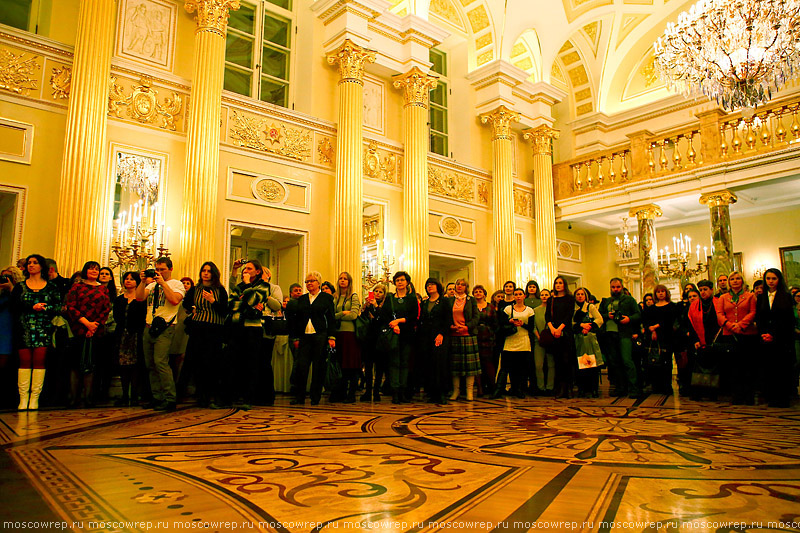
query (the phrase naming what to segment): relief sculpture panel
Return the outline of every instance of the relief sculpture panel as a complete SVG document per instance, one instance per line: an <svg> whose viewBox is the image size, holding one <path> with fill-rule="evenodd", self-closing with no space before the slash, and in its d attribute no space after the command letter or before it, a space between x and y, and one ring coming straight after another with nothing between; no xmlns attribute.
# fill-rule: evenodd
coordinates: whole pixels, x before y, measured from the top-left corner
<svg viewBox="0 0 800 533"><path fill-rule="evenodd" d="M475 180L470 177L461 175L455 172L440 168L428 166L429 178L429 194L436 194L472 203L475 201Z"/></svg>
<svg viewBox="0 0 800 533"><path fill-rule="evenodd" d="M158 101L158 91L152 87L152 80L146 77L141 78L138 85L133 85L131 94L125 96L125 90L117 81L116 76L111 76L110 80L109 103L109 114L122 119L124 107L126 116L143 124L158 125L158 127L172 131L176 131L176 121L183 112L183 97L174 91L170 97L164 98L163 103Z"/></svg>
<svg viewBox="0 0 800 533"><path fill-rule="evenodd" d="M393 153L384 153L380 152L375 143L370 143L364 153L364 173L365 177L389 183L395 183L398 167L398 157Z"/></svg>
<svg viewBox="0 0 800 533"><path fill-rule="evenodd" d="M267 126L267 119L255 116L249 116L234 110L231 122L229 126L229 137L232 143L238 146L274 154L296 160L306 162L310 161L312 153L312 135L310 131L294 127L290 127L284 124L271 122Z"/></svg>
<svg viewBox="0 0 800 533"><path fill-rule="evenodd" d="M39 60L38 56L27 57L27 54L23 53L16 54L8 49L0 49L0 89L21 95L27 95L34 91L38 90L38 76L37 72L40 68Z"/></svg>
<svg viewBox="0 0 800 533"><path fill-rule="evenodd" d="M118 18L121 27L118 33L116 48L117 55L138 62L165 69L171 71L174 53L175 29L177 17L177 5L173 2L169 2L162 0L121 0Z"/></svg>
<svg viewBox="0 0 800 533"><path fill-rule="evenodd" d="M514 211L516 215L533 218L533 198L532 194L524 191L514 190Z"/></svg>

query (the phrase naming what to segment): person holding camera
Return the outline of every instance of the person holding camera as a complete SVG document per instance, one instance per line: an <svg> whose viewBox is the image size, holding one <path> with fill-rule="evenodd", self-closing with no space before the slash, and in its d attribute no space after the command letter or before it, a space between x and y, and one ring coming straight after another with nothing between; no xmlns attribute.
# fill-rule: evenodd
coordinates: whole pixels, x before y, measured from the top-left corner
<svg viewBox="0 0 800 533"><path fill-rule="evenodd" d="M185 289L182 281L172 278L173 263L169 257L159 257L155 263L155 268L140 272L141 281L136 292L136 300L148 302L143 339L145 362L149 375L153 400L144 407L157 410L174 411L177 403L176 389L171 368L169 364L169 350L175 330L175 323L179 307L185 295Z"/></svg>
<svg viewBox="0 0 800 533"><path fill-rule="evenodd" d="M636 367L633 358L633 344L632 335L637 331L641 315L641 310L634 298L624 293L621 278L611 278L610 285L611 296L602 300L599 310L602 318L606 344L604 353L610 368L609 376L615 387L611 395L637 397L639 393Z"/></svg>
<svg viewBox="0 0 800 533"><path fill-rule="evenodd" d="M12 305L12 312L18 319L22 336L19 343L19 356L18 387L20 398L18 410L38 410L38 401L44 384L46 355L52 341L53 326L52 321L53 317L60 312L62 300L58 287L50 282L45 257L33 253L25 259L23 272L25 279L14 287L11 297Z"/></svg>
<svg viewBox="0 0 800 533"><path fill-rule="evenodd" d="M11 296L14 286L24 279L20 270L15 267L9 267L0 274L0 408L10 407L11 402L15 400L13 384L14 378L11 357L13 349L14 325L14 319L11 309Z"/></svg>

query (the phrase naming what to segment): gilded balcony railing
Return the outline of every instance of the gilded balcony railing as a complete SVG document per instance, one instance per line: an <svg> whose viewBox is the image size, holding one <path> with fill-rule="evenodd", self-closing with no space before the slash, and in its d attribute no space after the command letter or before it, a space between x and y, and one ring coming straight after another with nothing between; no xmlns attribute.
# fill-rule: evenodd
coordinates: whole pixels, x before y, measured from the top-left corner
<svg viewBox="0 0 800 533"><path fill-rule="evenodd" d="M698 154L694 144L699 142L700 130L692 130L686 133L680 133L651 141L647 148L649 174L662 174L692 168L702 163L698 161Z"/></svg>
<svg viewBox="0 0 800 533"><path fill-rule="evenodd" d="M617 184L627 181L630 171L630 150L626 149L604 154L570 165L572 172L572 191L582 191L609 185Z"/></svg>

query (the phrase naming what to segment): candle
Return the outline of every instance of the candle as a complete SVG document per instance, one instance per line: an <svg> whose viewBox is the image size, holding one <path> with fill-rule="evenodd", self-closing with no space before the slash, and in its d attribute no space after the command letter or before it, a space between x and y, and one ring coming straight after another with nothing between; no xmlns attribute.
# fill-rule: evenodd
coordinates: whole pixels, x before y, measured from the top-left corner
<svg viewBox="0 0 800 533"><path fill-rule="evenodd" d="M171 228L167 226L166 231L166 235L165 244L168 248L169 244L169 237Z"/></svg>
<svg viewBox="0 0 800 533"><path fill-rule="evenodd" d="M700 245L698 244L696 248L697 256L697 262L700 263Z"/></svg>
<svg viewBox="0 0 800 533"><path fill-rule="evenodd" d="M708 248L704 246L703 249L704 253L704 257L707 257L708 255Z"/></svg>
<svg viewBox="0 0 800 533"><path fill-rule="evenodd" d="M666 261L668 265L670 262L670 251L669 246L665 246L666 257Z"/></svg>

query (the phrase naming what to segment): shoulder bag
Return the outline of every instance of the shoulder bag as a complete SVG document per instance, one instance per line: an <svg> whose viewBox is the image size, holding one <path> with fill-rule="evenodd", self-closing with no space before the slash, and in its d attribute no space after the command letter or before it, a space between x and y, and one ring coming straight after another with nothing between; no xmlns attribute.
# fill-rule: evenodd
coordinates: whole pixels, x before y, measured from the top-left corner
<svg viewBox="0 0 800 533"><path fill-rule="evenodd" d="M388 353L393 352L399 349L399 334L395 333L393 329L387 325L380 331L377 339L375 348L378 353ZM390 310L392 318L397 319L393 308L392 297L390 294L385 297L389 299Z"/></svg>
<svg viewBox="0 0 800 533"><path fill-rule="evenodd" d="M159 306L158 304L159 298L159 291L160 287L158 284L153 291L153 316L149 333L150 337L154 339L161 335L169 326L173 324L177 316L177 313L168 323L164 318L156 316L156 311Z"/></svg>

